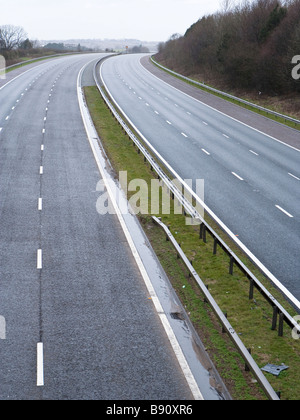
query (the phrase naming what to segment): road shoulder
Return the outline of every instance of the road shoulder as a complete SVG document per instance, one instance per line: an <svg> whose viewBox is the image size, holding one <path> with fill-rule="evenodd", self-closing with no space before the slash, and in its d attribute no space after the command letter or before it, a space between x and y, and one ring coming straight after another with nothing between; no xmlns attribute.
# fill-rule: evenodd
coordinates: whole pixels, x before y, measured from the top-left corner
<svg viewBox="0 0 300 420"><path fill-rule="evenodd" d="M195 87L190 85L183 81L169 74L155 66L151 61L149 56L145 56L141 58L141 63L144 68L160 79L186 94L207 105L237 120L282 142L299 150L300 150L300 135L298 131L283 125L258 114L238 106Z"/></svg>

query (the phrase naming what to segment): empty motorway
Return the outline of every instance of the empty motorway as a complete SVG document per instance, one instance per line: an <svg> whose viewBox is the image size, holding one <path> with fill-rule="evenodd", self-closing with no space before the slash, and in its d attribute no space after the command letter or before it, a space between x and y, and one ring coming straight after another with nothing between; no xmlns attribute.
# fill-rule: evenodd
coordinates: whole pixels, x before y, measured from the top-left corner
<svg viewBox="0 0 300 420"><path fill-rule="evenodd" d="M140 64L141 56L122 56L109 59L101 66L101 74L107 88L114 99L136 128L149 142L169 165L184 179L205 179L205 202L216 215L295 298L295 302L300 299L300 261L299 257L300 243L300 132L286 128L285 132L299 148L285 145L281 125L268 122L277 135L276 139L256 128L219 112L157 78ZM252 124L256 117L249 110L245 118ZM257 116L258 124L262 123L261 118Z"/></svg>
<svg viewBox="0 0 300 420"><path fill-rule="evenodd" d="M99 55L84 55L53 59L29 68L16 78L10 73L10 81L0 89L0 323L2 329L5 321L5 334L0 333L0 400L57 400L90 399L113 400L128 399L187 400L200 397L220 399L220 395L209 384L209 374L204 374L208 385L201 392L192 388L167 335L160 319L168 317L163 313L157 313L117 217L113 215L100 216L95 209L99 194L97 190L100 174L88 140L78 101L77 85L79 73L87 63L99 59ZM82 78L84 83L90 83L92 66L87 66Z"/></svg>

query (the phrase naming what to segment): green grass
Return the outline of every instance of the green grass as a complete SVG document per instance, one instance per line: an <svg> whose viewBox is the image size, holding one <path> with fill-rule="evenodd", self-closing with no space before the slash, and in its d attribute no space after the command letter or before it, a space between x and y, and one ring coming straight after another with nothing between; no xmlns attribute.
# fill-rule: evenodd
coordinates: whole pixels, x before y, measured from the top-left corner
<svg viewBox="0 0 300 420"><path fill-rule="evenodd" d="M185 219L182 215L165 215L160 213L155 216L160 216L165 224L169 226L171 231L194 266L200 276L223 311L228 313L228 319L240 336L246 347L251 349L254 358L261 368L267 363L278 364L284 363L291 367L277 378L266 373L268 379L276 391L281 391L283 400L298 400L300 395L300 340L296 341L292 339L290 330L285 326L284 337L278 337L277 331L271 331L272 309L258 292L254 292L254 299L249 301L249 282L236 267L233 276L228 274L229 260L222 250L218 249L217 255L213 255L213 241L208 235L206 245L199 237L199 227L186 226ZM234 348L226 334L222 334L221 328L210 308L204 301L199 289L189 277L186 269L177 256L170 242L166 241L163 231L153 223L150 215L140 215L140 221L175 289L218 370L234 398L241 400L261 399L265 398L258 385L254 383L251 374L243 371L244 363ZM134 179L144 179L149 186L149 198L151 199L150 184L155 175L129 139L124 133L103 102L96 87L87 87L85 91L87 101L93 120L110 161L117 174L121 171L128 171L128 182ZM291 315L295 315L294 311L280 294L258 271L233 243L228 240L225 235L213 222L209 221L212 226L271 292L283 305Z"/></svg>

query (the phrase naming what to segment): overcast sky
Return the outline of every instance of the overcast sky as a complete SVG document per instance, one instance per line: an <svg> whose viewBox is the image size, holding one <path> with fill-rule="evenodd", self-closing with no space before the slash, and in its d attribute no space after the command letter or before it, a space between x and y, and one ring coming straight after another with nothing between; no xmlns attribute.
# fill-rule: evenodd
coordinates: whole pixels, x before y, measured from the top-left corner
<svg viewBox="0 0 300 420"><path fill-rule="evenodd" d="M215 12L221 9L222 0L47 0L0 0L0 25L9 24L23 27L28 34L30 39L53 40L77 38L81 39L112 38L116 39L133 38L145 41L166 41L174 33L184 34L186 30L202 16Z"/></svg>

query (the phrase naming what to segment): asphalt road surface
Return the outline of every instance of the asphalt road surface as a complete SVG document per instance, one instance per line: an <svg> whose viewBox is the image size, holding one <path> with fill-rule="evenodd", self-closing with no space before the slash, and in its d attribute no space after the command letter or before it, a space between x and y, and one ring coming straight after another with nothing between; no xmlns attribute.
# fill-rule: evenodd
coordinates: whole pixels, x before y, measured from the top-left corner
<svg viewBox="0 0 300 420"><path fill-rule="evenodd" d="M118 56L107 60L102 67L102 76L107 87L115 100L133 123L162 156L183 179L205 179L205 201L207 205L296 298L300 300L300 261L299 257L300 243L300 155L299 151L280 142L263 133L211 108L158 79L143 67L140 62L141 56ZM300 133L291 129L286 129L294 144L300 145ZM278 133L278 140L286 140L281 137L281 125L274 122L272 126L273 132ZM248 117L249 121L255 119L254 113L249 112Z"/></svg>
<svg viewBox="0 0 300 420"><path fill-rule="evenodd" d="M99 174L86 134L79 109L77 94L77 79L80 68L96 57L87 55L54 59L33 67L0 90L0 320L6 324L5 341L0 334L0 400L79 399L170 399L189 400L192 395L139 272L117 219L114 215L99 216L96 210L96 202L99 194L96 190ZM291 200L287 209L296 214L297 210ZM114 76L114 81L126 92L123 82Z"/></svg>

